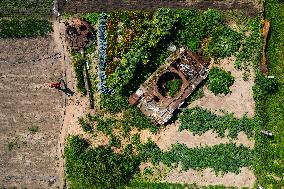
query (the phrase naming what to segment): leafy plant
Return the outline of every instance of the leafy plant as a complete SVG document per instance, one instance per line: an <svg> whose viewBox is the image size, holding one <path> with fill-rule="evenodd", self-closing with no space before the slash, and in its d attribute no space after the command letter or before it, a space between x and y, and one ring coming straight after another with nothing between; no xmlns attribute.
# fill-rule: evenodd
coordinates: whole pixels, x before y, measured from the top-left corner
<svg viewBox="0 0 284 189"><path fill-rule="evenodd" d="M225 135L225 131L229 129L229 137L236 138L239 132L243 131L250 137L252 137L254 129L258 126L258 122L256 119L248 118L246 114L240 119L234 117L233 114L226 114L222 116L216 115L212 113L208 110L200 108L200 107L189 109L185 109L182 114L180 118L181 122L179 129L179 131L186 129L196 134L200 135L211 129L216 132L217 132L219 136L224 137Z"/></svg>
<svg viewBox="0 0 284 189"><path fill-rule="evenodd" d="M80 93L83 96L87 94L87 91L85 87L84 74L84 70L83 63L84 65L84 61L83 59L75 60L77 59L73 60L73 65L77 81L76 84L77 89Z"/></svg>
<svg viewBox="0 0 284 189"><path fill-rule="evenodd" d="M146 129L150 129L151 132L156 134L159 128L157 125L153 123L151 119L144 114L135 106L132 107L131 107L125 111L124 116L124 124L128 124L128 125L136 128L139 130Z"/></svg>
<svg viewBox="0 0 284 189"><path fill-rule="evenodd" d="M219 58L224 58L229 56L236 52L237 52L240 47L241 43L240 44L241 38L241 36L242 35L226 26L221 26L217 28L216 28L213 33L205 50L209 55Z"/></svg>
<svg viewBox="0 0 284 189"><path fill-rule="evenodd" d="M219 68L215 67L209 71L209 78L207 83L208 89L212 91L215 95L220 94L222 93L227 94L230 92L230 88L229 88L234 82L234 78L235 77L231 76L230 72L228 72Z"/></svg>
<svg viewBox="0 0 284 189"><path fill-rule="evenodd" d="M180 79L176 79L168 81L167 80L166 87L169 92L169 95L172 97L174 97L179 91L182 84L182 80Z"/></svg>
<svg viewBox="0 0 284 189"><path fill-rule="evenodd" d="M137 164L137 160L132 156L130 154L132 153L131 148L128 147L123 154L117 154L113 152L109 146L103 147L91 148L86 141L77 136L72 136L68 138L67 145L65 148L64 153L66 160L65 164L66 168L66 176L68 184L70 188L82 188L91 189L96 188L100 189L111 188L117 188L124 185L127 181L128 176L130 176L134 169Z"/></svg>
<svg viewBox="0 0 284 189"><path fill-rule="evenodd" d="M78 120L80 125L81 125L82 128L84 132L92 132L93 130L93 129L92 125L86 122L85 121L83 118L79 118Z"/></svg>
<svg viewBox="0 0 284 189"><path fill-rule="evenodd" d="M105 94L101 94L100 97L100 105L103 110L112 113L116 113L120 112L124 110L128 107L128 101L127 97L121 96L122 95L112 94L109 95Z"/></svg>
<svg viewBox="0 0 284 189"><path fill-rule="evenodd" d="M39 127L38 126L33 124L32 126L27 129L33 134L37 133L39 129Z"/></svg>
<svg viewBox="0 0 284 189"><path fill-rule="evenodd" d="M84 19L88 22L93 26L95 26L97 24L100 17L100 14L96 12L91 12L93 13L87 13L80 16L81 19Z"/></svg>

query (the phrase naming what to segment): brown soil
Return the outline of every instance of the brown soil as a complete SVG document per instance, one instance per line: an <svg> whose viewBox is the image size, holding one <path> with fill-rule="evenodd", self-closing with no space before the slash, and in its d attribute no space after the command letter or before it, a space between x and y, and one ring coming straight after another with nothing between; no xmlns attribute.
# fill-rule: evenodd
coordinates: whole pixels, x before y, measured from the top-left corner
<svg viewBox="0 0 284 189"><path fill-rule="evenodd" d="M171 145L175 144L178 142L182 144L184 144L190 148L201 146L210 146L217 145L223 143L230 143L232 142L237 144L238 145L242 144L247 147L252 148L254 147L254 141L249 140L246 135L242 132L238 135L237 139L233 140L228 138L229 137L223 137L225 138L218 137L217 133L215 133L210 130L203 134L199 136L200 135L194 135L190 132L186 130L181 131L178 131L179 125L178 121L176 124L171 124L167 126L167 127L163 129L156 135L154 135L147 130L143 130L140 135L141 139L142 144L143 143L147 142L148 138L152 140L163 150L167 150L171 148Z"/></svg>
<svg viewBox="0 0 284 189"><path fill-rule="evenodd" d="M63 118L63 99L62 92L48 88L46 83L57 81L57 79L62 77L61 63L59 59L49 59L31 62L29 60L36 60L57 53L52 40L49 36L48 38L8 40L0 39L1 50L0 57L0 61L6 61L6 63L0 62L0 81L0 97L1 101L0 106L0 136L1 140L0 145L0 186L11 187L44 188L48 187L53 188L61 186L60 182L61 178L57 171L58 160L57 145L60 129L60 124ZM28 129L34 125L38 127L38 131L33 135Z"/></svg>
<svg viewBox="0 0 284 189"><path fill-rule="evenodd" d="M205 96L195 101L189 105L190 108L198 106L205 108L217 113L221 112L218 110L224 110L230 113L234 113L235 116L241 118L246 112L251 118L254 114L255 108L255 104L253 98L253 93L252 88L254 84L254 73L251 69L250 75L251 74L249 81L243 81L242 76L243 72L234 68L235 57L231 57L220 60L220 64L211 64L211 66L217 66L227 71L230 71L235 78L235 82L230 88L232 94L224 95L215 95L210 91L209 91L205 85L204 92Z"/></svg>
<svg viewBox="0 0 284 189"><path fill-rule="evenodd" d="M243 188L241 187L246 187L253 188L254 183L256 180L256 178L251 170L245 167L243 167L242 169L241 167L241 171L239 174L229 173L222 175L216 176L214 171L210 169L207 169L200 171L193 170L191 169L185 172L180 170L181 169L177 169L170 171L164 179L164 181L172 183L185 183L189 184L198 183L196 184L201 186L214 185L223 185L227 187L233 186L236 187Z"/></svg>

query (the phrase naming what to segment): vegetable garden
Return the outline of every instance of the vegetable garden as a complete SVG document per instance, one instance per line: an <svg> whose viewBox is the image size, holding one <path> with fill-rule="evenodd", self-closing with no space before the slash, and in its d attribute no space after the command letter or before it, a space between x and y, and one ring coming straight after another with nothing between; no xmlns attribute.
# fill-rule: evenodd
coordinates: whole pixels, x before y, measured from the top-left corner
<svg viewBox="0 0 284 189"><path fill-rule="evenodd" d="M97 51L97 62L90 58L91 64L97 64L99 88L93 85L94 95L98 96L96 114L89 114L85 117L80 119L79 122L88 137L88 141L77 136L71 136L65 149L67 182L70 188L121 188L128 186L143 186L153 187L164 184L132 179L134 175L139 175L137 168L141 163L150 162L154 166L160 163L172 169L182 166L182 171L210 168L218 175L223 175L229 172L239 174L242 167L247 167L255 171L257 177L262 174L261 168L263 161L257 162L259 158L264 157L260 153L264 139L260 133L265 123L260 112L266 98L278 89L276 82L263 76L259 69L262 47L262 23L260 17L239 19L240 12L223 12L212 9L204 11L189 9L169 9L163 8L152 12L134 11L115 11L107 14L89 13L80 16L89 22L98 30L98 46L87 50L87 56ZM245 113L242 118L237 118L231 113L225 112L221 115L217 115L209 110L198 107L189 109L185 108L171 121L176 122L177 118L180 123L178 132L185 130L194 134L201 135L208 131L216 132L220 138L225 137L235 139L241 131L252 140L256 138L256 147L251 149L243 145L232 143L221 144L212 146L199 146L191 148L181 143L176 143L167 151L161 150L155 141L149 140L143 143L140 138L143 130L148 130L152 133L163 132L164 126L154 124L151 119L142 114L138 108L128 105L127 99L164 61L171 53L170 48L184 46L208 60L212 58L215 63L220 59L235 56L234 69L242 71L244 81L252 67L256 76L253 89L256 106L256 112L254 117L248 117ZM205 95L202 88L206 87L216 95L230 95L230 87L234 84L235 78L229 72L218 67L218 64L214 63L214 67L210 70L208 80L188 99L187 104ZM176 78L165 84L169 96L173 97L181 86L180 80ZM92 146L98 135L105 135L109 140L108 145L96 147ZM79 90L85 96L84 89L80 89L82 76L76 70ZM228 19L234 20L239 26L238 31L229 26ZM187 185L171 184L165 183L164 187L170 186L183 188ZM265 185L262 175L255 184ZM220 189L225 186L215 186ZM228 131L228 137L224 134Z"/></svg>

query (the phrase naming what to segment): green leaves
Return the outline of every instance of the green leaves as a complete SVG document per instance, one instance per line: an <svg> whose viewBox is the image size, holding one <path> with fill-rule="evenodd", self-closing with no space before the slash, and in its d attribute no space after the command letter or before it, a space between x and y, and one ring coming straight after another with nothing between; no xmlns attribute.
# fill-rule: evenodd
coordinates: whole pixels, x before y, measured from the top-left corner
<svg viewBox="0 0 284 189"><path fill-rule="evenodd" d="M246 114L240 119L235 118L232 114L226 114L222 116L216 115L212 113L208 110L200 108L201 107L197 107L192 109L185 109L182 114L180 118L181 122L179 129L179 131L186 129L196 134L200 135L211 129L216 132L217 132L220 137L225 137L225 131L229 129L229 134L228 136L232 138L236 138L239 132L244 131L248 136L252 138L254 129L258 126L257 120L252 118L248 118Z"/></svg>
<svg viewBox="0 0 284 189"><path fill-rule="evenodd" d="M223 174L228 172L239 173L241 167L248 167L252 165L253 159L253 151L250 150L242 145L238 146L235 144L224 144L216 145L212 147L203 147L189 148L184 145L179 143L172 145L172 149L163 153L156 144L149 140L146 144L142 145L139 151L140 160L145 161L150 159L153 164L157 164L161 162L169 166L181 164L183 171L188 171L191 167L192 169L201 170L207 168L212 168L217 174L219 173Z"/></svg>
<svg viewBox="0 0 284 189"><path fill-rule="evenodd" d="M207 83L208 89L212 91L215 95L223 93L227 95L230 91L229 87L234 83L234 78L235 77L231 76L230 72L228 72L219 68L215 67L213 67L209 72L209 78Z"/></svg>
<svg viewBox="0 0 284 189"><path fill-rule="evenodd" d="M45 36L52 31L52 27L51 23L47 20L36 19L30 18L23 19L13 18L8 19L4 18L0 18L0 38L13 38L32 37Z"/></svg>
<svg viewBox="0 0 284 189"><path fill-rule="evenodd" d="M127 179L134 170L137 165L137 161L135 157L130 155L132 151L129 147L126 149L127 153L123 154L117 154L113 152L109 146L105 147L101 147L93 148L87 146L84 140L77 136L73 136L68 138L67 146L64 153L66 160L66 175L69 187L72 188L78 188L91 189L96 188L100 189L111 188L116 188L125 184Z"/></svg>
<svg viewBox="0 0 284 189"><path fill-rule="evenodd" d="M214 30L210 39L209 40L208 46L206 47L205 52L210 55L217 58L223 58L231 56L233 53L237 52L240 47L241 43L241 34L233 30L226 26L220 26Z"/></svg>
<svg viewBox="0 0 284 189"><path fill-rule="evenodd" d="M174 97L179 91L182 84L182 80L180 79L176 79L168 81L167 80L166 87L169 92L169 95L172 97Z"/></svg>

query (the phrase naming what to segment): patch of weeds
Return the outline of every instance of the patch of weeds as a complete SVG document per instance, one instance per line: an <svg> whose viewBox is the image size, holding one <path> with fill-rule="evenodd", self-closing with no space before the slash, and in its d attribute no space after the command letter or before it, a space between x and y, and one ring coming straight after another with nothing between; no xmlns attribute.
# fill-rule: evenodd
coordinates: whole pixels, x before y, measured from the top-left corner
<svg viewBox="0 0 284 189"><path fill-rule="evenodd" d="M107 112L114 113L118 113L127 108L128 106L128 102L127 97L126 97L119 95L109 95L101 94L100 99L100 105L102 109L103 110Z"/></svg>
<svg viewBox="0 0 284 189"><path fill-rule="evenodd" d="M168 91L170 96L173 97L178 93L182 84L182 80L180 79L175 79L173 80L168 81L167 80L166 87Z"/></svg>
<svg viewBox="0 0 284 189"><path fill-rule="evenodd" d="M7 143L7 147L9 151L13 150L15 146L16 147L19 148L19 145L16 139L14 139L12 140Z"/></svg>
<svg viewBox="0 0 284 189"><path fill-rule="evenodd" d="M215 67L209 71L209 78L207 83L208 89L214 93L215 95L225 93L223 94L227 94L230 92L230 88L229 88L234 82L234 77L228 72L219 68Z"/></svg>
<svg viewBox="0 0 284 189"><path fill-rule="evenodd" d="M209 40L208 46L207 46L205 50L206 54L208 54L215 57L219 57L223 58L231 56L233 53L237 52L241 45L240 40L241 42L241 34L233 30L226 26L220 26L213 32L212 36Z"/></svg>
<svg viewBox="0 0 284 189"><path fill-rule="evenodd" d="M93 130L93 126L85 121L83 118L78 118L79 123L81 126L84 132L92 132Z"/></svg>
<svg viewBox="0 0 284 189"><path fill-rule="evenodd" d="M199 135L203 134L211 129L218 133L220 137L225 137L225 131L229 129L229 137L233 138L237 138L238 133L242 131L245 132L248 137L252 137L254 129L259 125L258 121L252 118L248 118L246 114L240 119L236 118L231 114L226 113L222 116L214 114L208 110L199 107L189 109L185 109L183 113L180 118L181 122L179 129L179 131L186 129L192 132Z"/></svg>
<svg viewBox="0 0 284 189"><path fill-rule="evenodd" d="M32 133L30 134L36 134L38 132L39 128L38 126L33 124L32 126L27 129Z"/></svg>
<svg viewBox="0 0 284 189"><path fill-rule="evenodd" d="M118 147L117 148L121 147L121 142L115 135L111 135L110 141L110 145L114 147Z"/></svg>
<svg viewBox="0 0 284 189"><path fill-rule="evenodd" d="M141 143L140 135L138 133L134 134L131 138L131 143L136 146L136 147L140 145Z"/></svg>

